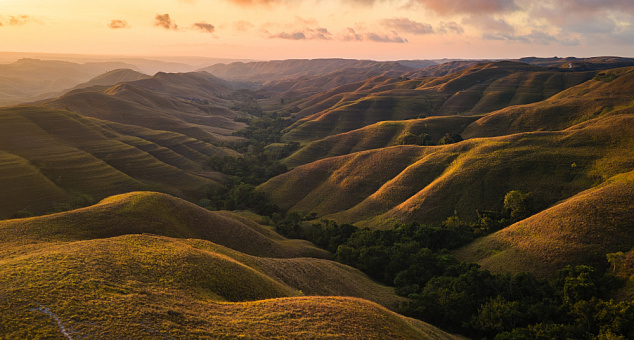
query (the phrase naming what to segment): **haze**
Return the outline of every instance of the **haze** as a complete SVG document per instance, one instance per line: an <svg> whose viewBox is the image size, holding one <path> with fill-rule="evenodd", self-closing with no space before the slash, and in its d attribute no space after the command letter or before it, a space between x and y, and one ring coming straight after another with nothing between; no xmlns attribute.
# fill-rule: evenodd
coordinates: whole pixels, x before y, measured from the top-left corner
<svg viewBox="0 0 634 340"><path fill-rule="evenodd" d="M634 2L626 0L595 1L591 0L544 1L508 0L449 1L433 0L311 0L299 1L277 0L147 0L130 1L116 0L104 2L76 0L0 0L0 39L4 52L35 52L115 55L200 56L220 58L260 59L316 58L335 57L385 60L447 58L516 58L529 55L553 56L634 55Z"/></svg>

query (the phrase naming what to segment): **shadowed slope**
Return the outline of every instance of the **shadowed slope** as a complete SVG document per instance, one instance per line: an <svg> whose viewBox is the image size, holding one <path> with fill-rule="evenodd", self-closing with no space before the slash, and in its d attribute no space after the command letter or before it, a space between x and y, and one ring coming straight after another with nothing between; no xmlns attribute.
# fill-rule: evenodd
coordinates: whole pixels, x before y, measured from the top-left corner
<svg viewBox="0 0 634 340"><path fill-rule="evenodd" d="M510 226L500 231L477 240L471 244L456 252L457 257L464 261L477 262L485 268L497 272L531 272L541 276L555 276L558 270L568 265L586 264L604 268L606 261L606 254L620 251L625 252L631 249L634 242L634 172L629 172L612 178L602 185L580 193L542 212Z"/></svg>
<svg viewBox="0 0 634 340"><path fill-rule="evenodd" d="M19 210L28 210L34 213L43 213L56 205L72 202L74 196L88 195L98 199L117 193L153 187L179 194L194 197L201 195L201 188L208 185L218 185L212 178L219 178L204 169L200 163L212 155L225 155L225 151L208 144L175 133L163 132L150 132L145 129L100 121L69 112L38 107L17 107L0 110L0 150L3 156L1 185L5 191L15 195L7 197L0 209L0 216L6 217Z"/></svg>
<svg viewBox="0 0 634 340"><path fill-rule="evenodd" d="M68 109L86 116L126 124L139 126L157 130L174 131L195 138L204 140L231 139L231 134L244 127L244 123L235 122L236 113L228 109L230 102L220 97L231 92L225 82L208 74L200 73L170 74L158 72L154 77L131 82L125 82L109 87L94 87L72 91L44 104L51 107Z"/></svg>

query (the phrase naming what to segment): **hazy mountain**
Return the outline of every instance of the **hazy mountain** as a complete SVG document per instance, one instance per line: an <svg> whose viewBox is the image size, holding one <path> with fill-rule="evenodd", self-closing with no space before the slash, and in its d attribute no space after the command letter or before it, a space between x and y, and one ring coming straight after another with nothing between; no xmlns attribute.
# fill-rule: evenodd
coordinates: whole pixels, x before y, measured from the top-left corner
<svg viewBox="0 0 634 340"><path fill-rule="evenodd" d="M68 62L32 59L22 59L13 63L7 64L0 64L0 106L11 105L35 100L48 94L54 95L63 90L71 88L80 83L85 82L96 76L108 71L119 68L127 68L136 69L134 65L117 62L93 62L81 64Z"/></svg>

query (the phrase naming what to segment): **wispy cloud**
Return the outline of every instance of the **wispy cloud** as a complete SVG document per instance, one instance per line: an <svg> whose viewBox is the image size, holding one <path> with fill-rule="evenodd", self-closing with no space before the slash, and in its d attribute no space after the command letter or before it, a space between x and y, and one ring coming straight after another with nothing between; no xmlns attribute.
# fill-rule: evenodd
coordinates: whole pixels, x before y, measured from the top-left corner
<svg viewBox="0 0 634 340"><path fill-rule="evenodd" d="M157 14L155 17L154 25L158 27L161 27L170 30L178 30L178 26L174 23L172 21L169 14Z"/></svg>
<svg viewBox="0 0 634 340"><path fill-rule="evenodd" d="M387 43L405 43L409 41L401 37L394 33L390 35L381 33L369 32L362 32L358 33L354 28L348 27L337 35L338 40L345 41L367 41Z"/></svg>
<svg viewBox="0 0 634 340"><path fill-rule="evenodd" d="M460 25L457 23L453 21L449 22L441 22L438 28L438 32L443 34L451 32L458 34L463 34L464 32L464 28Z"/></svg>
<svg viewBox="0 0 634 340"><path fill-rule="evenodd" d="M233 25L234 30L242 32L246 32L255 27L255 25L250 22L242 20L243 21L234 22Z"/></svg>
<svg viewBox="0 0 634 340"><path fill-rule="evenodd" d="M107 26L112 29L123 29L130 28L130 25L124 20L112 20Z"/></svg>
<svg viewBox="0 0 634 340"><path fill-rule="evenodd" d="M0 26L8 25L13 26L19 26L31 23L31 22L36 21L31 17L27 15L19 15L17 16L0 16Z"/></svg>
<svg viewBox="0 0 634 340"><path fill-rule="evenodd" d="M201 31L207 33L214 33L215 29L215 26L207 23L203 21L204 22L198 22L193 24L192 27L193 29Z"/></svg>
<svg viewBox="0 0 634 340"><path fill-rule="evenodd" d="M514 0L409 0L409 5L421 5L441 15L445 16L459 14L488 14L510 12L517 10L519 7Z"/></svg>
<svg viewBox="0 0 634 340"><path fill-rule="evenodd" d="M525 43L529 43L543 45L558 44L570 46L574 46L579 44L579 41L575 39L558 38L546 32L541 31L537 30L533 30L530 34L526 34L520 35L505 33L487 33L483 34L483 39L486 40L513 41Z"/></svg>
<svg viewBox="0 0 634 340"><path fill-rule="evenodd" d="M510 33L514 32L515 28L504 19L502 18L496 18L484 15L474 15L463 18L462 23L468 25L473 26L484 31L490 31Z"/></svg>
<svg viewBox="0 0 634 340"><path fill-rule="evenodd" d="M320 28L314 29L310 28L306 28L301 31L285 32L285 31L273 34L267 31L262 31L270 38L275 38L291 40L332 40L332 34L325 28Z"/></svg>
<svg viewBox="0 0 634 340"><path fill-rule="evenodd" d="M400 32L405 32L417 35L421 35L434 33L434 30L430 24L423 23L414 21L408 18L401 17L397 18L385 19L380 22L386 27L396 30Z"/></svg>

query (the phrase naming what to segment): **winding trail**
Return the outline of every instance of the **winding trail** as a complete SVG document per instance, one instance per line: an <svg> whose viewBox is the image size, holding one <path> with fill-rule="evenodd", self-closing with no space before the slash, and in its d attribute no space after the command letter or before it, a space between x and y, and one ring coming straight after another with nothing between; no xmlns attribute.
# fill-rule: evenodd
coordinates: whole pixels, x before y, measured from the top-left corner
<svg viewBox="0 0 634 340"><path fill-rule="evenodd" d="M73 340L73 339L69 333L65 328L62 323L59 317L47 307L41 305L37 308L32 309L32 310L40 312L46 314L52 318L56 322L58 327L63 335L69 340Z"/></svg>

